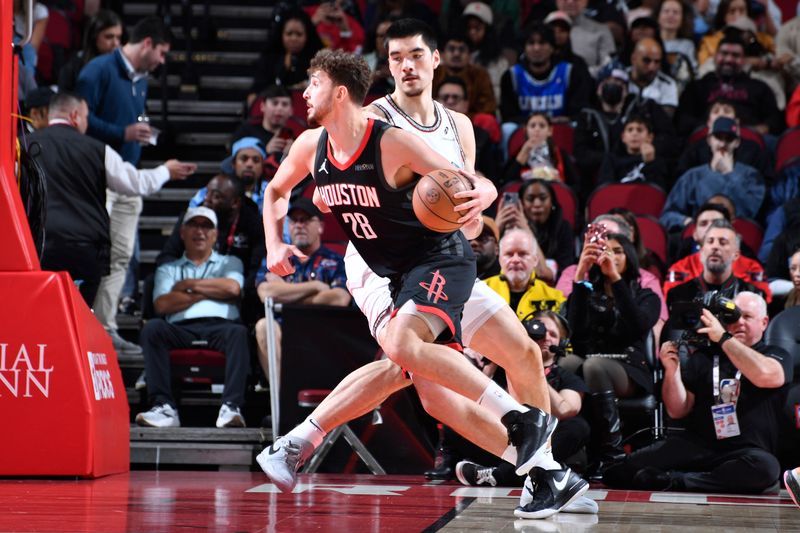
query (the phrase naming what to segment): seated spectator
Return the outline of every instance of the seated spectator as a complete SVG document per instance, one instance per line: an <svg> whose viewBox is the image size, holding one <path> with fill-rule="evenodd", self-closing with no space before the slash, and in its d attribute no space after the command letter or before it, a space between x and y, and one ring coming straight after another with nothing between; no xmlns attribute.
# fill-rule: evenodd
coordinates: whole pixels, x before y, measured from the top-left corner
<svg viewBox="0 0 800 533"><path fill-rule="evenodd" d="M571 64L564 61L554 62L555 38L551 27L537 22L526 31L524 51L519 61L504 74L501 81L501 100L500 113L503 121L505 140L533 111L542 111L548 113L555 121L566 121L570 117L577 116L578 112L587 105L592 91L593 80L581 78L579 70L573 68Z"/></svg>
<svg viewBox="0 0 800 533"><path fill-rule="evenodd" d="M569 326L562 316L550 310L535 311L525 323L528 332L540 347L547 380L552 414L558 419L559 423L552 436L553 456L556 461L564 464L589 442L590 429L586 419L579 415L582 407L583 398L588 389L583 381L573 373L566 371L558 365L558 358L564 354L564 347L569 343ZM511 463L503 462L495 466L483 466L470 461L461 461L455 467L456 476L462 484L470 486L506 486L517 487L522 486L525 478L517 476Z"/></svg>
<svg viewBox="0 0 800 533"><path fill-rule="evenodd" d="M466 114L472 119L478 114L486 114L494 116L497 105L495 96L493 91L492 82L486 69L479 65L470 63L468 40L465 35L453 34L445 39L441 51L441 62L434 72L433 85L433 93L436 94L444 79L450 77L457 77L462 79L467 86L468 105Z"/></svg>
<svg viewBox="0 0 800 533"><path fill-rule="evenodd" d="M691 215L714 194L721 193L729 197L736 207L737 214L749 218L755 218L765 198L766 190L763 178L756 169L735 160L735 149L739 146L740 138L738 126L734 120L726 117L720 117L714 123L707 138L712 154L712 158L709 164L695 167L689 170L680 177L668 196L659 221L669 231L680 231L692 221Z"/></svg>
<svg viewBox="0 0 800 533"><path fill-rule="evenodd" d="M309 14L319 36L326 48L341 50L353 53L360 53L364 44L365 32L359 21L348 11L352 10L352 4L344 0L319 1L318 5L307 8Z"/></svg>
<svg viewBox="0 0 800 533"><path fill-rule="evenodd" d="M705 234L713 221L722 220L733 223L726 208L721 204L709 202L700 207L695 217L695 227L691 237L682 240L678 255L678 259L670 266L664 286L665 296L672 288L700 275L704 269L700 252ZM741 254L733 260L733 274L758 287L764 294L769 294L769 287L764 269L758 261L744 255L743 250ZM742 249L747 245L741 243Z"/></svg>
<svg viewBox="0 0 800 533"><path fill-rule="evenodd" d="M546 112L537 111L531 114L526 121L525 126L526 140L514 158L508 161L503 176L502 183L508 183L522 179L526 181L531 179L554 180L564 182L570 185L574 190L578 191L580 183L569 154L563 149L555 145L552 136L552 121Z"/></svg>
<svg viewBox="0 0 800 533"><path fill-rule="evenodd" d="M594 446L592 450L596 473L601 473L608 463L623 457L621 423L616 402L618 398L625 398L653 391L652 373L646 360L648 338L659 317L660 301L656 294L640 285L638 259L632 243L624 234L608 233L595 240L588 232L573 280L573 288L567 304L567 317L572 330L572 343L574 354L565 358L562 364L567 370L576 371L579 364L590 392L591 422Z"/></svg>
<svg viewBox="0 0 800 533"><path fill-rule="evenodd" d="M258 93L272 85L281 85L290 90L304 90L308 82L308 68L312 57L324 46L308 14L299 6L282 13L258 59L254 72L253 84L247 97L248 106L252 104Z"/></svg>
<svg viewBox="0 0 800 533"><path fill-rule="evenodd" d="M121 20L117 14L112 11L103 9L99 11L89 22L85 29L82 49L73 55L61 69L58 75L58 91L74 91L77 83L78 76L83 66L97 56L109 53L120 46L123 32Z"/></svg>
<svg viewBox="0 0 800 533"><path fill-rule="evenodd" d="M710 222L703 238L703 242L699 255L699 260L702 265L702 271L699 275L684 282L670 287L667 297L667 304L669 308L676 302L688 302L711 291L718 291L724 296L731 299L737 294L743 291L748 291L762 294L762 290L734 274L733 263L739 256L740 238L731 224L726 219L718 219Z"/></svg>
<svg viewBox="0 0 800 533"><path fill-rule="evenodd" d="M562 209L551 184L545 180L533 179L522 185L515 198L514 193L507 193L501 200L496 221L501 235L510 227L530 228L534 234L543 256L539 258L536 268L537 277L551 283L556 279L557 273L575 262L573 229L564 218Z"/></svg>
<svg viewBox="0 0 800 533"><path fill-rule="evenodd" d="M601 80L597 88L598 107L586 107L580 111L575 129L574 153L580 154L576 161L582 180L582 189L585 201L595 184L595 179L606 153L619 151L625 118L632 115L640 115L646 118L652 126L654 135L653 144L657 153L670 162L677 152L677 145L675 131L670 118L654 100L638 98L628 93L629 78L626 72L620 69L612 69Z"/></svg>
<svg viewBox="0 0 800 533"><path fill-rule="evenodd" d="M777 106L774 95L768 85L759 80L753 79L744 71L745 45L740 35L733 34L725 37L720 41L714 56L715 70L696 80L689 83L680 98L676 121L679 135L687 135L702 125L703 118L707 116L712 103L722 97L733 102L742 125L751 128L763 135L770 133L777 136L783 129L783 118Z"/></svg>
<svg viewBox="0 0 800 533"><path fill-rule="evenodd" d="M221 162L220 166L223 173L238 178L241 182L245 195L254 201L260 213L263 206L263 195L268 181L264 179L264 162L266 158L266 151L260 140L255 137L244 137L233 143L230 156ZM205 198L208 192L204 186L192 198L189 203L189 207L196 207L203 204Z"/></svg>
<svg viewBox="0 0 800 533"><path fill-rule="evenodd" d="M634 47L631 57L631 65L627 70L630 79L629 88L629 93L653 100L660 105L668 115L672 117L678 104L678 89L676 81L663 72L661 68L664 57L662 46L656 39L645 38L638 41Z"/></svg>
<svg viewBox="0 0 800 533"><path fill-rule="evenodd" d="M785 296L793 287L786 277L786 268L795 252L800 246L800 198L795 198L783 206L781 212L785 214L783 228L779 235L772 241L765 265L766 272L770 283L770 287L776 295Z"/></svg>
<svg viewBox="0 0 800 533"><path fill-rule="evenodd" d="M395 82L389 68L388 50L385 44L385 39L386 31L397 18L390 15L384 15L383 19L379 21L374 31L369 34L365 43L364 52L364 58L367 62L372 73L372 81L368 93L380 96L393 93L395 86Z"/></svg>
<svg viewBox="0 0 800 533"><path fill-rule="evenodd" d="M256 285L259 297L262 302L270 296L277 303L294 303L337 306L344 307L350 305L351 297L346 288L346 278L342 256L321 245L321 238L324 228L322 214L308 198L301 198L293 203L288 213L291 240L291 244L303 254L304 260L294 257L290 259L295 269L294 273L283 278L267 271L266 260L262 259L261 267L256 278ZM257 322L255 330L258 347L258 358L265 375L269 376L266 335L266 320L262 318ZM277 350L278 374L280 376L280 326L276 323Z"/></svg>
<svg viewBox="0 0 800 533"><path fill-rule="evenodd" d="M505 56L501 40L494 22L494 15L490 6L482 2L471 2L465 6L460 19L457 31L465 34L470 50L470 63L484 67L488 73L492 83L493 93L498 103L500 96L500 83L502 76L511 64Z"/></svg>
<svg viewBox="0 0 800 533"><path fill-rule="evenodd" d="M629 209L622 207L617 207L609 210L608 214L615 215L622 217L631 228L633 236L632 242L637 252L637 256L639 260L639 265L641 270L650 272L660 277L666 269L666 266L658 255L644 246L636 215Z"/></svg>
<svg viewBox="0 0 800 533"><path fill-rule="evenodd" d="M478 279L486 279L500 274L499 253L499 231L494 219L487 216L483 216L483 227L479 236L470 241L471 247L476 258L477 275Z"/></svg>
<svg viewBox="0 0 800 533"><path fill-rule="evenodd" d="M745 0L721 0L717 8L713 23L714 31L704 36L700 41L698 49L698 64L702 65L714 56L720 41L726 36L729 28L741 29L743 20L747 20L752 25L753 31L752 37L759 45L769 49L774 53L775 49L774 40L769 33L756 31L755 23L753 23L753 15L750 3Z"/></svg>
<svg viewBox="0 0 800 533"><path fill-rule="evenodd" d="M217 217L216 241L213 248L219 255L231 255L239 258L243 265L244 284L242 310L246 323L252 324L261 309L257 304L255 285L256 275L266 252L263 227L257 205L244 195L242 181L226 174L218 174L211 179L205 189L208 191L201 205L212 209ZM156 259L156 265L159 266L176 260L183 256L185 248L182 235L185 214L181 212L170 236Z"/></svg>
<svg viewBox="0 0 800 533"><path fill-rule="evenodd" d="M789 86L796 86L800 81L800 17L794 17L783 24L780 28L775 39L776 43L776 56L775 61L779 63L783 66L783 71L787 78L791 82ZM799 94L796 88L795 95ZM796 126L796 123L790 127Z"/></svg>
<svg viewBox="0 0 800 533"><path fill-rule="evenodd" d="M486 176L493 180L497 181L497 166L496 162L497 156L494 143L488 130L484 128L485 123L478 124L479 120L473 120L475 143L475 168ZM437 101L450 110L467 115L468 106L468 92L466 83L459 77L452 76L444 79L435 93ZM499 141L499 127L494 117L489 117L491 128ZM476 118L480 119L480 115Z"/></svg>
<svg viewBox="0 0 800 533"><path fill-rule="evenodd" d="M265 149L266 155L265 162L272 170L269 176L273 175L284 156L289 151L295 135L291 128L287 127L287 122L292 115L292 102L290 93L285 87L273 85L263 91L257 100L262 108L259 113L262 117L261 122L256 124L247 121L238 127L231 139L234 143L244 138L256 138Z"/></svg>
<svg viewBox="0 0 800 533"><path fill-rule="evenodd" d="M549 309L557 312L565 300L561 292L549 286L536 276L536 267L540 260L541 252L534 236L527 228L514 227L505 231L499 242L501 274L485 280L486 284L501 296L512 308L521 320L535 311Z"/></svg>
<svg viewBox="0 0 800 533"><path fill-rule="evenodd" d="M741 319L725 327L707 310L702 311L702 327L697 331L711 340L711 347L692 347L691 355L682 361L676 343L666 342L661 348L660 357L664 370L662 397L669 417L686 422L686 431L680 434L669 434L665 439L632 454L622 463L609 468L602 481L610 487L649 490L694 491L710 493L761 493L774 486L777 490L780 466L775 456L785 400L783 385L792 381L792 357L782 349L766 345L763 338L768 322L766 303L759 295L743 291L734 299L741 312Z"/></svg>
<svg viewBox="0 0 800 533"><path fill-rule="evenodd" d="M693 79L694 73L697 69L696 48L693 39L693 6L685 0L661 0L653 13L659 24L660 36L663 43L667 61L670 67L670 73L679 85L679 93L689 80Z"/></svg>
<svg viewBox="0 0 800 533"><path fill-rule="evenodd" d="M772 180L774 172L774 165L768 151L763 149L762 145L751 139L741 138L740 143L734 150L735 159L758 170L767 182ZM690 169L699 166L710 163L712 158L712 153L706 136L695 142L689 143L680 156L676 170L676 175L680 176ZM720 98L713 103L709 109L708 116L705 127L709 132L718 117L727 117L733 119L739 124L735 106L732 102L724 98Z"/></svg>
<svg viewBox="0 0 800 533"><path fill-rule="evenodd" d="M148 398L153 408L136 416L137 425L158 427L180 427L177 408L171 390L170 349L191 348L194 341L206 340L210 349L224 352L226 361L225 380L222 403L216 423L216 427L244 427L245 422L240 409L243 404L250 357L247 328L239 322L239 310L237 305L243 286L242 262L236 257L220 255L212 249L217 239L217 217L213 210L206 207L197 207L186 212L181 230L181 237L186 251L182 258L159 266L156 271L153 299L156 312L165 317L151 319L145 324L140 336L145 362Z"/></svg>
<svg viewBox="0 0 800 533"><path fill-rule="evenodd" d="M588 17L586 11L589 0L556 0L557 9L564 12L572 19L572 27L570 33L572 49L578 56L584 58L593 77L603 65L607 63L616 50L615 42L609 27Z"/></svg>
<svg viewBox="0 0 800 533"><path fill-rule="evenodd" d="M587 79L591 78L586 61L580 56L573 51L570 36L572 25L572 19L565 12L556 10L551 12L545 17L544 22L553 29L556 46L555 44L554 62L566 61L572 64L574 68L582 71L581 77Z"/></svg>
<svg viewBox="0 0 800 533"><path fill-rule="evenodd" d="M616 152L610 152L606 154L598 176L598 184L613 183L648 182L664 187L668 177L667 162L657 154L653 144L654 136L651 124L644 117L636 115L629 115L625 121L621 137L622 144Z"/></svg>
<svg viewBox="0 0 800 533"><path fill-rule="evenodd" d="M800 248L790 257L789 268L789 276L792 284L792 288L789 292L787 296L785 307L788 308L800 305Z"/></svg>

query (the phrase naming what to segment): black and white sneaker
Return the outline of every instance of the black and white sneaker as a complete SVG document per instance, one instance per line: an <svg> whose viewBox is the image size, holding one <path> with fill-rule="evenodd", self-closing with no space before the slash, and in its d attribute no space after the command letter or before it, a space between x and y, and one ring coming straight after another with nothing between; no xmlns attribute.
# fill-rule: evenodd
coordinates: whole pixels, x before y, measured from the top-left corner
<svg viewBox="0 0 800 533"><path fill-rule="evenodd" d="M530 473L534 476L535 491L527 479L523 493L523 498L526 490L533 492L531 501L526 505L517 507L514 512L515 517L529 519L543 519L557 513L582 496L589 489L589 483L576 474L569 467L559 470L546 470L537 467Z"/></svg>
<svg viewBox="0 0 800 533"><path fill-rule="evenodd" d="M495 467L484 467L476 463L464 460L457 463L455 470L456 476L460 483L467 486L490 486L495 487L497 482L494 476Z"/></svg>
<svg viewBox="0 0 800 533"><path fill-rule="evenodd" d="M502 416L501 421L508 431L509 443L517 448L516 475L521 476L526 474L540 462L546 451L546 447L549 446L548 441L557 425L557 419L553 416L544 412L540 409L531 407L529 411L522 413L518 411L511 411Z"/></svg>

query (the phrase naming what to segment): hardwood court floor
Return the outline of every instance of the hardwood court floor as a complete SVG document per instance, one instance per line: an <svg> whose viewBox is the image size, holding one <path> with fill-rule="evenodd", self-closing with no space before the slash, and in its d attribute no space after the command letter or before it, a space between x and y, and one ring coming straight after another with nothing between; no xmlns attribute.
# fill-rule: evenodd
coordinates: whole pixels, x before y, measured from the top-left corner
<svg viewBox="0 0 800 533"><path fill-rule="evenodd" d="M717 496L713 495L592 490L587 494L597 500L600 506L599 515L571 515L563 513L542 521L516 520L512 513L520 493L520 489L464 487L456 484L427 484L421 476L316 475L302 476L293 494L281 494L258 472L211 472L139 471L92 480L0 479L0 532L178 532L189 531L250 532L287 531L384 532L446 531L615 532L661 531L700 532L779 532L800 531L800 512L783 491L780 496Z"/></svg>

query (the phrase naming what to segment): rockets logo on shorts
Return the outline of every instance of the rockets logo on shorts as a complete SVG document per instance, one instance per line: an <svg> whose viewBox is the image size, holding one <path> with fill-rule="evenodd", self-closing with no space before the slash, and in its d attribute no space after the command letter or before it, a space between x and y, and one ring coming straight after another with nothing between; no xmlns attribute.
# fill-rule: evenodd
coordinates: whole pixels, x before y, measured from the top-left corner
<svg viewBox="0 0 800 533"><path fill-rule="evenodd" d="M432 278L430 283L420 282L420 286L428 291L427 296L428 301L431 301L436 304L439 300L446 301L448 300L448 296L443 290L447 280L441 275L439 269L435 272L432 272Z"/></svg>

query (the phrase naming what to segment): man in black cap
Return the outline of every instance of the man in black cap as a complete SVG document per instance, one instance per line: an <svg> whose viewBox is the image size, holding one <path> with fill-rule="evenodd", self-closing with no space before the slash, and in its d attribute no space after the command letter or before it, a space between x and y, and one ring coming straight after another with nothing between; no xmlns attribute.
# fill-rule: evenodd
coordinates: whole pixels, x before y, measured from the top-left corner
<svg viewBox="0 0 800 533"><path fill-rule="evenodd" d="M707 138L712 154L710 163L692 168L681 176L669 194L660 219L661 225L670 230L679 231L692 221L692 216L702 204L715 194L723 194L732 200L739 216L750 218L755 218L765 198L766 190L763 178L755 168L735 160L735 151L740 142L739 126L736 120L726 117L719 117L714 122Z"/></svg>
<svg viewBox="0 0 800 533"><path fill-rule="evenodd" d="M339 254L322 245L321 241L324 230L323 215L310 199L301 198L291 204L288 214L291 243L303 253L303 257L291 259L295 272L283 278L267 271L265 259L256 277L256 284L259 297L262 302L269 296L277 303L297 303L317 305L346 306L350 304L351 297L346 287L346 279L343 257ZM256 325L256 337L258 344L258 356L264 373L268 376L268 365L266 351L266 321L262 318ZM276 335L281 333L276 323ZM278 363L280 363L280 353L278 353ZM280 348L280 342L275 344Z"/></svg>

